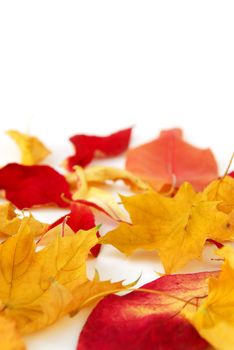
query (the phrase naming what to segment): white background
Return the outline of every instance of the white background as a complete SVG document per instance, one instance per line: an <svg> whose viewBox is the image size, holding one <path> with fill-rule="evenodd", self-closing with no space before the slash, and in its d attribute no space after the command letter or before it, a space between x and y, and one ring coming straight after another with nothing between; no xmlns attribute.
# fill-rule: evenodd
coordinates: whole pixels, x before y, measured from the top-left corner
<svg viewBox="0 0 234 350"><path fill-rule="evenodd" d="M177 126L183 127L187 140L201 147L211 147L217 156L221 171L225 169L233 151L234 79L234 1L188 1L146 1L111 0L105 1L68 1L35 0L23 1L0 0L0 165L19 158L14 144L4 135L4 131L11 127L40 136L54 152L48 160L56 166L73 150L67 140L68 136L82 132L100 134L105 134L130 125L135 125L133 145L157 135L160 129ZM160 270L153 255L143 254L127 259L113 250L105 248L97 264L103 278L136 278L140 270L144 272L142 283L155 277L153 271ZM66 320L28 339L29 350L74 349L78 332L88 310L72 320ZM62 213L54 212L48 214L42 212L38 214L49 220ZM197 270L206 265L191 265L188 269ZM209 262L207 268L213 268L214 263Z"/></svg>

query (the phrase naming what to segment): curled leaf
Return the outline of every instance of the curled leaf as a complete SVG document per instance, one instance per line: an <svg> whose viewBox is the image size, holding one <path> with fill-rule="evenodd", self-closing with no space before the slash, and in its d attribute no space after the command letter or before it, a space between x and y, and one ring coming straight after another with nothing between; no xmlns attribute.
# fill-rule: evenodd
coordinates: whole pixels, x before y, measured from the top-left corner
<svg viewBox="0 0 234 350"><path fill-rule="evenodd" d="M10 130L6 133L16 142L20 150L22 155L21 158L21 164L28 165L34 165L39 163L51 153L41 141L36 137L21 133L15 130Z"/></svg>
<svg viewBox="0 0 234 350"><path fill-rule="evenodd" d="M82 170L84 173L85 178L88 183L96 183L94 184L104 183L109 180L113 181L122 180L126 185L130 186L133 191L145 191L149 189L149 186L138 177L126 170L112 167L100 166L96 166L92 167L88 167L85 169L79 168L81 167L77 168L76 169L77 174L79 175Z"/></svg>
<svg viewBox="0 0 234 350"><path fill-rule="evenodd" d="M76 135L70 138L70 142L71 141L75 149L75 154L67 158L65 162L68 170L72 171L75 165L85 166L89 164L94 158L116 156L124 152L127 148L129 144L132 129L129 128L112 134L107 136L98 136L80 135Z"/></svg>
<svg viewBox="0 0 234 350"><path fill-rule="evenodd" d="M92 202L97 209L102 211L112 218L116 220L126 220L126 215L118 203L116 197L118 196L115 196L107 190L105 189L90 185L87 180L85 172L81 167L77 167L72 177L73 185L74 189L74 175L76 178L77 188L72 197L74 201L78 201L82 200L86 201L86 205L87 204ZM85 204L85 202L82 203Z"/></svg>

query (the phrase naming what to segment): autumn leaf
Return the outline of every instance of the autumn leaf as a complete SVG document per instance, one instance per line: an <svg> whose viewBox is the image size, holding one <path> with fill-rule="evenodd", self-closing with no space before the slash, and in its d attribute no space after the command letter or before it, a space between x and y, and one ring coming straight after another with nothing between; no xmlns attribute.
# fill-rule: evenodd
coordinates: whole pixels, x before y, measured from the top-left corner
<svg viewBox="0 0 234 350"><path fill-rule="evenodd" d="M0 317L0 349L3 350L26 350L26 348L22 339L14 323L14 322L11 321L1 316Z"/></svg>
<svg viewBox="0 0 234 350"><path fill-rule="evenodd" d="M230 176L224 176L224 177L217 179L213 181L205 188L204 193L207 196L208 200L217 201L221 202L218 205L219 210L220 210L226 213L229 213L234 210L234 178Z"/></svg>
<svg viewBox="0 0 234 350"><path fill-rule="evenodd" d="M96 209L103 212L114 220L126 220L126 215L118 203L119 198L111 193L111 184L117 180L121 180L134 191L139 192L143 192L150 188L149 186L137 177L124 169L113 168L115 167L97 166L84 168L77 166L74 168L74 172L66 174L66 179L69 184L71 192L73 193L72 197L74 201L78 201L83 204L87 205Z"/></svg>
<svg viewBox="0 0 234 350"><path fill-rule="evenodd" d="M1 311L1 315L14 321L21 333L29 333L33 331L44 327L56 321L63 314L63 310L70 301L72 297L69 291L57 282L54 275L50 274L50 267L52 263L54 271L57 267L51 255L50 263L46 254L47 248L36 254L32 235L30 233L29 227L24 223L20 228L17 234L11 237L0 246L0 259L1 263L0 278L1 290L0 288ZM38 261L44 253L45 256L44 261ZM58 272L63 273L63 269L59 265ZM46 268L45 264L47 264L47 271L45 274ZM66 260L65 255L62 259Z"/></svg>
<svg viewBox="0 0 234 350"><path fill-rule="evenodd" d="M72 183L73 191L72 200L77 201L84 200L83 204L88 204L93 203L95 208L102 211L110 217L116 220L126 220L126 215L118 203L116 197L105 188L93 186L87 182L85 171L79 167L75 169L75 173L72 174L72 178L68 176L68 182ZM77 187L74 191L75 186L73 181L76 181Z"/></svg>
<svg viewBox="0 0 234 350"><path fill-rule="evenodd" d="M75 154L67 158L65 162L66 168L72 172L75 165L85 166L89 164L94 158L103 157L109 157L116 156L122 153L126 150L128 146L130 141L131 133L132 129L128 128L104 137L102 136L76 135L70 138L70 142L71 141L75 149Z"/></svg>
<svg viewBox="0 0 234 350"><path fill-rule="evenodd" d="M208 238L212 239L218 242L230 239L233 239L233 230L230 224L228 215L218 210L216 201L208 201L204 199L204 194L195 192L192 186L188 183L184 183L173 198L167 198L153 191L129 197L121 197L123 205L129 213L133 224L123 223L100 239L100 243L105 244L111 244L124 253L128 255L138 249L153 250L157 250L160 258L167 274L178 270L191 260L199 258L201 255L203 246Z"/></svg>
<svg viewBox="0 0 234 350"><path fill-rule="evenodd" d="M8 202L1 205L0 206L0 235L3 236L9 236L13 235L18 231L23 220L26 220L30 228L30 231L33 236L38 236L46 232L48 225L39 221L35 219L33 215L30 213L29 217L22 217L21 219L20 215L17 215L15 211L16 208L9 202Z"/></svg>
<svg viewBox="0 0 234 350"><path fill-rule="evenodd" d="M151 185L154 189L158 191L162 188L164 184L170 184L174 187L178 187L185 181L190 182L196 190L202 190L211 181L218 177L217 165L214 157L212 153L209 149L203 150L195 147L182 140L182 131L179 129L163 130L157 139L128 151L126 163L126 169L140 177Z"/></svg>
<svg viewBox="0 0 234 350"><path fill-rule="evenodd" d="M95 166L91 167L88 167L84 169L80 167L76 167L75 171L78 176L82 171L84 176L80 175L86 179L87 183L100 184L106 183L106 181L110 181L114 182L118 180L121 180L133 190L137 192L141 191L145 191L149 189L149 186L138 177L126 170L112 167L102 166Z"/></svg>
<svg viewBox="0 0 234 350"><path fill-rule="evenodd" d="M36 206L55 204L61 207L66 207L69 205L62 199L62 195L68 198L71 197L68 183L66 181L63 175L62 175L52 168L50 166L42 165L27 166L14 163L11 163L0 169L0 189L5 190L5 197L17 207L20 209L29 208Z"/></svg>
<svg viewBox="0 0 234 350"><path fill-rule="evenodd" d="M66 215L60 218L50 225L48 226L47 231L47 232L43 237L44 240L50 236L53 228L57 227L65 221L66 225L70 227L72 231L76 233L80 230L88 230L95 227L96 226L95 222L95 218L93 213L90 208L86 205L74 202L73 201L70 205L70 212ZM100 246L99 244L97 245L91 249L91 253L96 257L99 254L100 250ZM99 237L99 234L97 230L97 237Z"/></svg>
<svg viewBox="0 0 234 350"><path fill-rule="evenodd" d="M211 345L220 350L234 350L234 249L230 247L223 247L218 253L219 256L225 259L221 272L217 278L209 278L209 291L207 299L202 303L196 312L189 310L183 312L204 339L206 339Z"/></svg>
<svg viewBox="0 0 234 350"><path fill-rule="evenodd" d="M142 350L149 349L176 350L180 349L199 350L207 349L208 345L199 335L194 328L180 313L181 309L192 310L196 309L202 299L207 295L208 287L206 282L207 278L215 273L204 272L184 275L170 275L162 277L145 285L138 290L132 292L124 296L111 295L107 297L98 304L89 317L83 329L77 346L77 350L94 350L98 349L119 350Z"/></svg>
<svg viewBox="0 0 234 350"><path fill-rule="evenodd" d="M89 281L86 274L86 262L89 251L97 243L96 230L82 231L75 235L65 236L58 235L45 247L37 252L34 241L26 220L21 225L18 232L0 245L0 262L1 266L0 271L0 316L5 317L10 320L14 321L21 334L27 334L47 326L55 322L67 313L73 313L85 303L86 299L90 299L93 294L97 293L96 299L100 298L99 283L101 292L105 289L102 282L96 281ZM116 288L115 284L111 287L111 282L105 286L109 294ZM84 287L90 283L90 285L96 283L96 287L92 289Z"/></svg>
<svg viewBox="0 0 234 350"><path fill-rule="evenodd" d="M10 130L6 132L16 143L18 146L20 150L22 155L21 158L21 164L28 165L34 165L39 163L51 153L41 141L36 137L21 133L15 130Z"/></svg>

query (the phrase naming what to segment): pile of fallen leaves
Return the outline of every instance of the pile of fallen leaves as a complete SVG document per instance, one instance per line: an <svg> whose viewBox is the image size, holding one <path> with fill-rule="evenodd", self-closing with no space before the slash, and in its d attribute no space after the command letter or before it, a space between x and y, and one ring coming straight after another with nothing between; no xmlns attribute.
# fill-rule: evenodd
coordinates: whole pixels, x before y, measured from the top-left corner
<svg viewBox="0 0 234 350"><path fill-rule="evenodd" d="M219 177L216 161L211 151L199 149L185 142L179 129L163 131L157 139L127 151L132 130L126 129L105 137L81 135L76 135L70 138L75 150L74 154L63 161L63 165L59 171L48 165L38 165L51 153L38 138L12 130L7 133L18 145L22 155L20 163L10 163L0 168L0 186L2 201L0 208L0 350L21 350L25 348L22 336L36 331L52 324L65 315L75 315L82 307L99 302L91 313L79 337L77 350L174 350L178 349L201 350L209 349L234 350L234 250L230 244L234 239L234 174L227 170L223 177ZM137 289L134 282L128 286L120 282L101 281L97 271L93 279L89 279L86 272L86 266L89 254L97 257L103 244L110 244L128 256L138 249L157 252L166 272L163 276ZM188 274L174 274L192 260L201 258L205 244L213 244L221 266L220 271ZM45 208L55 206L67 209L68 213L52 223L42 223L31 214L30 208ZM103 166L88 166L96 158L113 157L126 152L126 169ZM95 218L97 210L118 224L116 228L101 237ZM116 197L110 190L113 185L118 186L119 181L130 188L133 195ZM126 291L122 296L115 294L122 291Z"/></svg>

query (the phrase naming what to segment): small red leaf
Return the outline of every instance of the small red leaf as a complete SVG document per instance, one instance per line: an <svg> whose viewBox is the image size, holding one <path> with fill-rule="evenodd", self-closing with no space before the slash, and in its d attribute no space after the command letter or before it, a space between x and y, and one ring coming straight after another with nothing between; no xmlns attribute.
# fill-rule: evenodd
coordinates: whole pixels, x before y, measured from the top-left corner
<svg viewBox="0 0 234 350"><path fill-rule="evenodd" d="M170 275L164 276L142 287L149 290L162 291L162 293L153 294L148 292L135 291L124 296L111 295L102 300L93 311L89 317L83 329L77 346L77 350L94 350L98 349L107 350L153 350L157 349L164 350L204 350L209 346L200 336L195 329L185 318L180 315L180 311L186 306L186 302L193 302L194 308L206 295L208 291L207 278L214 274L208 272L206 273L199 273L179 275Z"/></svg>
<svg viewBox="0 0 234 350"><path fill-rule="evenodd" d="M228 175L234 178L234 171L233 171L228 174Z"/></svg>
<svg viewBox="0 0 234 350"><path fill-rule="evenodd" d="M66 166L68 170L72 171L75 165L85 166L89 164L94 158L99 157L105 157L116 156L120 154L126 150L129 144L132 128L128 128L104 137L98 136L80 135L76 135L70 138L70 142L71 141L75 148L75 155L71 156L66 159Z"/></svg>
<svg viewBox="0 0 234 350"><path fill-rule="evenodd" d="M198 190L202 190L211 181L218 177L217 165L212 152L208 149L202 150L191 145L182 140L182 131L179 129L173 129L169 130L161 131L159 138L133 149L128 152L126 164L126 168L149 183L155 190L160 190L164 184L171 184L175 187L179 187L184 181L188 181Z"/></svg>
<svg viewBox="0 0 234 350"><path fill-rule="evenodd" d="M77 203L73 202L75 203L71 203L70 209L71 209L69 213L66 215L60 218L53 223L48 227L47 232L51 229L59 225L67 218L66 223L75 233L80 230L88 230L96 226L95 223L95 219L94 215L91 210L87 205ZM92 248L91 251L92 255L96 257L99 254L101 245L98 244ZM97 237L100 237L99 233L97 231Z"/></svg>
<svg viewBox="0 0 234 350"><path fill-rule="evenodd" d="M69 199L71 196L68 184L63 176L55 170L49 166L43 165L26 166L15 163L11 163L0 169L0 189L5 190L5 197L20 209L28 208L49 204L55 204L61 207L66 207L69 205L62 199L62 195Z"/></svg>

